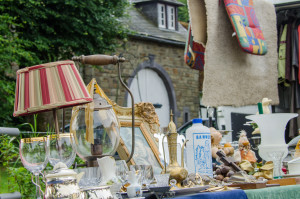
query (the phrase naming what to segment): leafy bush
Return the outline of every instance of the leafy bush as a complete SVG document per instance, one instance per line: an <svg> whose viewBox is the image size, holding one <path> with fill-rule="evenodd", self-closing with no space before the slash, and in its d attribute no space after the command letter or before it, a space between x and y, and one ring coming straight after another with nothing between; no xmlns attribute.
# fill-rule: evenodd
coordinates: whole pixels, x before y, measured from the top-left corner
<svg viewBox="0 0 300 199"><path fill-rule="evenodd" d="M0 95L4 97L0 97L0 126L13 126L22 122L22 117L18 118L12 118L14 103L15 81L15 71L16 69L48 62L70 59L75 55L86 55L113 52L118 45L118 39L126 39L128 31L119 19L126 16L126 8L129 4L127 0L91 0L87 1L77 0L66 0L62 1L54 0L6 0L0 2Z"/></svg>
<svg viewBox="0 0 300 199"><path fill-rule="evenodd" d="M11 193L17 191L21 193L25 198L29 198L34 196L35 192L35 186L31 182L31 176L30 172L25 169L22 164L19 157L19 143L20 137L11 137L7 135L0 135L0 167L3 167L2 172L7 172L7 179L3 179L3 182L0 182L2 184L6 183L6 189L1 191L2 193L7 192Z"/></svg>
<svg viewBox="0 0 300 199"><path fill-rule="evenodd" d="M16 137L12 137L7 135L0 135L0 160L1 182L0 180L1 188L0 193L5 193L20 192L23 198L35 198L36 188L31 181L31 173L25 168L24 168L19 156L19 141L22 137L22 133L21 135ZM78 164L82 164L85 162L77 156L74 161ZM49 163L44 170L48 171L54 169ZM40 184L43 190L45 190L45 186L42 182L42 178L40 175Z"/></svg>

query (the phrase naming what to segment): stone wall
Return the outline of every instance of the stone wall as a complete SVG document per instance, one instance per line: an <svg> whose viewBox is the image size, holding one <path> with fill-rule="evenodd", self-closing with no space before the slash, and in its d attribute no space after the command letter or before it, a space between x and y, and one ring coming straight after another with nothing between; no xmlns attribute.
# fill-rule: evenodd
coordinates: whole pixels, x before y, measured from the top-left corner
<svg viewBox="0 0 300 199"><path fill-rule="evenodd" d="M115 52L116 55L122 54L129 62L124 63L121 65L122 69L122 76L125 83L128 83L133 76L134 70L142 63L149 60L149 55L153 55L154 59L154 62L161 66L168 74L173 84L176 98L177 113L175 114L177 118L177 127L181 126L184 122L185 112L187 113L188 119L190 119L198 117L199 105L199 72L191 69L184 63L184 47L180 47L172 45L159 43L151 41L144 41L130 38L130 40ZM84 81L85 81L87 85L94 76L100 86L108 96L112 100L123 106L126 104L125 99L125 90L120 83L118 79L117 66L111 65L106 66L102 66L98 69L87 66L81 70Z"/></svg>

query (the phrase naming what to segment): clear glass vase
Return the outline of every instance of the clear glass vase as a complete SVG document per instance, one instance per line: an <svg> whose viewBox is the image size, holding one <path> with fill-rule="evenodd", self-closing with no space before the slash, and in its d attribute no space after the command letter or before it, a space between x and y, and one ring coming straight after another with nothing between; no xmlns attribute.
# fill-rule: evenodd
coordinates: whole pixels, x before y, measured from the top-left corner
<svg viewBox="0 0 300 199"><path fill-rule="evenodd" d="M288 147L285 141L285 132L286 126L289 120L293 118L298 116L298 114L290 113L276 113L272 114L266 114L254 115L246 116L246 118L254 121L258 126L260 130L261 134L261 143L258 147L259 151L259 156L266 161L273 161L274 166L273 173L274 178L278 178L278 177L282 176L281 165L282 167L282 161L288 153Z"/></svg>

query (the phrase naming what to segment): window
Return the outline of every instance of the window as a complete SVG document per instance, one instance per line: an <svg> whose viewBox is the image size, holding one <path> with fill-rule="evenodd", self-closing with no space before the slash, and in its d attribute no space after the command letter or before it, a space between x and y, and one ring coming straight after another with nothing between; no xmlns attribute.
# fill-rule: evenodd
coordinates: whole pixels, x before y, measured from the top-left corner
<svg viewBox="0 0 300 199"><path fill-rule="evenodd" d="M176 23L175 16L175 7L173 6L166 5L162 4L158 4L158 24L159 28L164 28L172 30L175 30L175 21Z"/></svg>
<svg viewBox="0 0 300 199"><path fill-rule="evenodd" d="M172 6L167 6L168 20L168 29L175 30L175 8Z"/></svg>
<svg viewBox="0 0 300 199"><path fill-rule="evenodd" d="M165 9L165 5L161 4L158 4L158 24L160 28L166 28L166 16L165 16L166 14Z"/></svg>

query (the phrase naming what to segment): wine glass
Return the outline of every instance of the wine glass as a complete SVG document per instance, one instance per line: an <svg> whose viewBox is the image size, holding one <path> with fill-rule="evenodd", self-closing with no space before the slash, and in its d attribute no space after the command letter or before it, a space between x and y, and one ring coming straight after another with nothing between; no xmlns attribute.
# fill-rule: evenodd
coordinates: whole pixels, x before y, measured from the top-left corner
<svg viewBox="0 0 300 199"><path fill-rule="evenodd" d="M162 187L169 186L169 179L170 175L169 173L167 174L157 174L153 177L156 179L156 186L158 187Z"/></svg>
<svg viewBox="0 0 300 199"><path fill-rule="evenodd" d="M54 166L59 162L65 163L68 168L73 164L76 156L76 150L74 137L72 134L68 133L64 133L62 134L58 134L48 135L47 137L49 144L49 161L52 166Z"/></svg>
<svg viewBox="0 0 300 199"><path fill-rule="evenodd" d="M39 174L46 166L48 162L48 156L49 152L48 148L49 144L46 138L44 137L34 137L32 138L27 138L21 139L19 147L20 158L22 163L26 169L32 173L32 183L37 186L36 187L36 194L37 198L41 198L41 192L43 193L39 184ZM36 179L35 183L33 179L33 174L34 175Z"/></svg>
<svg viewBox="0 0 300 199"><path fill-rule="evenodd" d="M282 178L283 173L282 170L282 160L284 156L284 151L271 151L273 152L269 152L268 154L270 158L271 160L272 158L273 164L273 177L274 179L278 179Z"/></svg>
<svg viewBox="0 0 300 199"><path fill-rule="evenodd" d="M153 169L152 165L130 165L130 170L136 171L137 172L141 174L141 179L142 185L146 187L147 189L149 185L152 182L154 178Z"/></svg>
<svg viewBox="0 0 300 199"><path fill-rule="evenodd" d="M99 167L86 167L84 168L80 168L72 169L77 173L82 173L83 171L84 175L81 178L79 182L78 183L80 188L93 187L99 186L99 185L101 181L101 173Z"/></svg>
<svg viewBox="0 0 300 199"><path fill-rule="evenodd" d="M125 160L119 160L117 161L116 162L116 174L121 181L123 185L127 183L126 182L128 177L128 172L129 170Z"/></svg>

